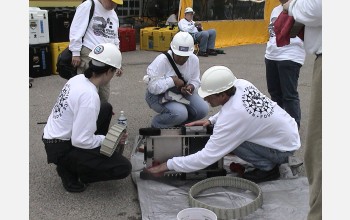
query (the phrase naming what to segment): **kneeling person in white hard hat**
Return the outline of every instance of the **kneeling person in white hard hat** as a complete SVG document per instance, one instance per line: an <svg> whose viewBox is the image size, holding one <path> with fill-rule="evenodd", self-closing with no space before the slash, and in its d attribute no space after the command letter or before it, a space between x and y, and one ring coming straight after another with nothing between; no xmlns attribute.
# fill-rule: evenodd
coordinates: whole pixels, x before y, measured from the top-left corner
<svg viewBox="0 0 350 220"><path fill-rule="evenodd" d="M131 162L121 154L116 152L109 157L100 153L100 146L108 132L110 123L112 116L112 105L107 102L101 103L98 93L98 87L107 83L111 80L114 75L121 76L122 72L120 71L122 58L120 51L116 45L109 43L97 45L89 54L90 58L89 67L84 73L69 79L62 89L52 110L44 130L42 139L45 145L48 163L53 163L57 165L56 169L59 176L61 177L64 188L70 192L81 192L85 190L87 183L125 178L131 173ZM127 133L121 139L121 143L126 141Z"/></svg>
<svg viewBox="0 0 350 220"><path fill-rule="evenodd" d="M158 55L152 63L147 67L147 75L143 78L147 84L145 99L150 108L159 113L152 120L151 126L155 128L166 128L184 125L186 123L204 118L208 114L209 108L208 104L198 95L197 90L200 84L200 74L199 61L198 57L193 54L194 48L194 42L191 36L186 32L179 32L174 37L170 45L171 49L163 54ZM174 67L170 63L173 62Z"/></svg>
<svg viewBox="0 0 350 220"><path fill-rule="evenodd" d="M221 66L214 66L205 71L202 77L202 83L198 92L212 107L223 106L218 113L206 120L200 120L187 124L187 126L201 125L203 126L214 125L213 133L203 149L194 154L183 157L175 157L160 165L148 169L149 172L156 176L168 170L174 170L178 172L192 172L203 169L219 160L231 152L243 160L253 165L256 169L244 173L241 177L256 182L260 182L278 179L280 175L279 170L279 165L288 162L288 157L293 155L295 151L300 148L300 138L297 124L293 118L284 110L257 89L253 84L246 80L242 79L237 79L234 75L227 67Z"/></svg>

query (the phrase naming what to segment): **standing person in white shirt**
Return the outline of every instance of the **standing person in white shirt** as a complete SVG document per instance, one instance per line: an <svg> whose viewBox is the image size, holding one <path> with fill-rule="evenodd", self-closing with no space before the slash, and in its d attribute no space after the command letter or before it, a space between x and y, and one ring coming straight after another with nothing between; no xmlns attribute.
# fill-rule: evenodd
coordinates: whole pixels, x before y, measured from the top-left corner
<svg viewBox="0 0 350 220"><path fill-rule="evenodd" d="M216 35L216 31L215 29L203 30L200 22L197 22L193 21L194 12L195 13L191 7L187 7L185 10L185 17L179 21L178 25L179 29L179 30L184 31L189 33L193 36L194 40L199 42L199 49L198 56L201 56L208 57L208 55L216 56L217 54L216 50L214 49L215 47Z"/></svg>
<svg viewBox="0 0 350 220"><path fill-rule="evenodd" d="M283 5L283 9L298 22L305 25L304 42L304 46L307 53L316 55L312 78L310 107L309 112L308 131L306 141L304 160L306 174L308 178L309 184L310 199L309 202L310 210L308 214L308 220L322 220L322 0L290 0Z"/></svg>
<svg viewBox="0 0 350 220"><path fill-rule="evenodd" d="M268 92L271 96L271 99L284 109L295 119L300 128L301 115L300 102L298 90L298 82L300 70L305 60L305 51L302 38L301 40L298 36L290 39L290 44L279 48L276 43L276 35L274 31L274 23L277 18L283 11L282 3L286 3L286 0L280 0L281 4L273 9L270 18L270 23L268 27L270 37L266 49L265 56L266 76Z"/></svg>
<svg viewBox="0 0 350 220"><path fill-rule="evenodd" d="M194 42L192 36L186 32L178 32L173 38L170 47L171 49L167 52L173 60L181 75L181 77L178 76L165 54L158 55L152 63L148 66L146 78L148 79L147 84L147 88L145 96L145 100L151 109L158 113L152 120L151 126L155 128L167 128L182 125L191 121L202 119L206 116L209 110L208 104L197 94L197 90L200 85L200 73L199 60L197 56L193 54L194 48ZM168 97L170 93L184 101L188 101L191 103L178 102Z"/></svg>
<svg viewBox="0 0 350 220"><path fill-rule="evenodd" d="M112 105L107 102L101 103L98 94L98 87L104 85L110 81L114 75L121 76L120 68L122 59L121 54L116 45L109 43L97 45L88 56L92 59L89 63L89 67L85 72L69 79L61 91L54 106L44 129L43 137L48 163L53 163L57 165L56 169L58 174L61 178L64 188L70 192L81 192L85 190L87 183L125 178L131 173L131 163L121 154L116 152L110 157L104 155L100 153L100 147L108 131L112 115ZM127 133L120 139L123 144L127 137Z"/></svg>
<svg viewBox="0 0 350 220"><path fill-rule="evenodd" d="M202 79L202 83L198 91L199 95L213 107L222 106L219 112L208 119L196 121L188 124L186 126L202 125L203 126L214 125L213 133L203 149L191 155L179 157L174 157L161 165L149 168L148 171L155 176L169 170L174 170L178 172L192 172L203 169L208 166L216 162L231 152L245 161L252 164L256 169L244 173L242 177L255 182L260 182L278 179L280 175L279 170L279 165L288 162L288 157L300 148L300 138L297 125L295 121L288 113L258 90L253 84L246 80L242 79L237 79L231 71L227 67L221 66L213 66L204 72Z"/></svg>
<svg viewBox="0 0 350 220"><path fill-rule="evenodd" d="M69 37L70 39L69 49L72 53L72 65L77 67L77 73L80 74L84 72L89 66L89 60L90 62L89 54L96 45L102 43L113 43L119 48L120 41L118 37L119 19L115 11L117 4L123 5L123 0L91 0L86 0L77 7L73 20L71 24ZM110 94L110 84L108 83L99 88L99 95L102 102L108 102ZM92 1L94 1L94 12L91 20L89 24L89 15L92 4Z"/></svg>

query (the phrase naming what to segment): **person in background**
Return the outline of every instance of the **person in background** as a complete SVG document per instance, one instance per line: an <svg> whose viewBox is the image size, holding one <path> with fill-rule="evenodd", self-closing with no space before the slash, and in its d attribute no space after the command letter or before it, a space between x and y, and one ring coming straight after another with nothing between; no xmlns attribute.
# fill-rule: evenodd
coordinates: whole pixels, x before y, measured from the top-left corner
<svg viewBox="0 0 350 220"><path fill-rule="evenodd" d="M298 90L298 82L300 70L305 60L305 51L302 38L301 40L298 36L290 38L290 44L279 48L276 43L276 35L274 29L274 23L283 10L282 3L284 3L288 0L280 0L281 4L273 9L270 18L270 23L268 27L270 37L266 47L265 58L267 88L272 100L284 109L296 120L296 121L300 129L301 113L300 102Z"/></svg>
<svg viewBox="0 0 350 220"><path fill-rule="evenodd" d="M176 26L178 22L178 9L176 9L172 12L174 13L170 15L167 20L165 24L169 26Z"/></svg>
<svg viewBox="0 0 350 220"><path fill-rule="evenodd" d="M90 59L89 67L83 74L79 74L67 81L60 93L44 128L42 140L45 146L48 163L53 163L57 165L56 170L62 181L64 188L69 192L81 192L85 190L88 183L110 180L121 179L127 177L131 171L131 163L119 152L115 152L109 157L100 153L100 147L108 131L112 115L112 105L106 101L101 103L97 92L97 88L108 83L114 75L121 76L120 72L122 57L120 52L116 45L111 43L98 44L89 54ZM123 144L127 138L127 133L121 137L121 144Z"/></svg>
<svg viewBox="0 0 350 220"><path fill-rule="evenodd" d="M145 96L145 100L151 109L158 113L152 120L151 126L155 128L167 128L176 126L180 126L191 121L202 119L206 116L209 110L208 104L201 98L197 95L197 90L200 85L200 73L199 60L197 56L193 54L194 48L194 42L192 36L186 32L178 32L173 38L170 44L170 50L167 51L180 73L179 77L165 54L158 55L152 63L148 66L146 78L147 88Z"/></svg>
<svg viewBox="0 0 350 220"><path fill-rule="evenodd" d="M289 156L292 156L301 146L297 123L288 113L258 90L253 84L246 80L236 78L230 69L224 66L213 66L205 71L201 79L201 85L198 90L198 94L213 107L222 106L218 113L208 119L196 121L186 124L186 126L203 126L214 125L213 133L203 149L193 154L187 156L175 157L158 166L151 167L146 170L154 176L158 176L164 172L170 170L174 170L178 172L194 172L202 169L216 162L231 152L243 160L253 165L256 169L244 172L241 177L257 183L267 181L275 180L280 177L279 168L280 164L287 163Z"/></svg>
<svg viewBox="0 0 350 220"><path fill-rule="evenodd" d="M215 29L203 30L201 23L193 21L193 17L194 13L195 13L191 7L187 7L185 10L185 17L179 21L178 26L180 31L188 32L189 33L193 36L194 40L199 42L199 49L198 56L201 56L208 57L208 55L214 56L218 55L215 49L216 34L216 30Z"/></svg>
<svg viewBox="0 0 350 220"><path fill-rule="evenodd" d="M77 73L80 74L84 72L89 66L89 60L90 62L89 54L95 46L101 43L114 43L119 49L119 44L120 42L118 37L119 19L115 11L117 4L123 5L123 0L90 0L86 0L77 7L70 29L69 39L70 39L69 49L72 53L72 65L77 67ZM108 83L99 88L99 95L102 102L108 102L110 94L110 84ZM93 15L91 21L89 21L89 17L90 9L92 5L92 1L94 1L95 6ZM117 71L123 71L121 69Z"/></svg>
<svg viewBox="0 0 350 220"><path fill-rule="evenodd" d="M305 25L304 42L304 46L307 53L316 55L316 58L314 64L311 89L311 96L309 112L309 117L304 158L304 162L306 173L309 183L310 200L309 201L310 209L308 215L308 220L322 220L322 0L290 0L283 5L283 10L295 19L296 21Z"/></svg>

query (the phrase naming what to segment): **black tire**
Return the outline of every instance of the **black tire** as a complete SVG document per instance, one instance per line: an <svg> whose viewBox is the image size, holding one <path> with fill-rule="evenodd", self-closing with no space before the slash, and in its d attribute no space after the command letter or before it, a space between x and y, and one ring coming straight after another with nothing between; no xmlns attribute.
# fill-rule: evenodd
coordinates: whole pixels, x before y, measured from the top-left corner
<svg viewBox="0 0 350 220"><path fill-rule="evenodd" d="M139 131L139 135L146 136L160 136L161 134L161 129L157 128L140 128Z"/></svg>

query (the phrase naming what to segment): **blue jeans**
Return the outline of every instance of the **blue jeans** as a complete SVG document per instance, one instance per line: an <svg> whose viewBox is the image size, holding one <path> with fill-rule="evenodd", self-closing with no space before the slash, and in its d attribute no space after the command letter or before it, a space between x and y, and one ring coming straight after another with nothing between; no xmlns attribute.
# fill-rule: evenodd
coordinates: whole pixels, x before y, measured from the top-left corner
<svg viewBox="0 0 350 220"><path fill-rule="evenodd" d="M298 129L300 126L301 114L299 94L297 89L300 70L302 65L298 63L288 60L282 61L278 61L270 60L265 58L267 87L272 100L276 102L282 108L292 117L293 117L298 125Z"/></svg>
<svg viewBox="0 0 350 220"><path fill-rule="evenodd" d="M199 43L200 51L205 52L207 52L208 49L213 49L215 48L216 32L214 29L210 29L210 30L198 32L194 34L194 39L198 41Z"/></svg>
<svg viewBox="0 0 350 220"><path fill-rule="evenodd" d="M281 164L289 162L288 161L288 157L294 154L294 151L281 152L281 151L274 149L273 149L256 144L246 141L245 141L234 150L233 151L234 154L243 160L252 164L254 167L264 171L268 171L272 169L277 165Z"/></svg>
<svg viewBox="0 0 350 220"><path fill-rule="evenodd" d="M160 104L159 100L161 95L156 95L152 94L147 90L145 95L145 99L147 103L151 109L158 113L152 120L151 126L157 128L167 128L182 125L189 122L202 119L207 115L209 110L209 106L206 101L200 97L196 92L191 95L184 96L186 99L190 101L190 105L186 105L175 101L171 101L161 104ZM172 89L171 91L176 91Z"/></svg>

